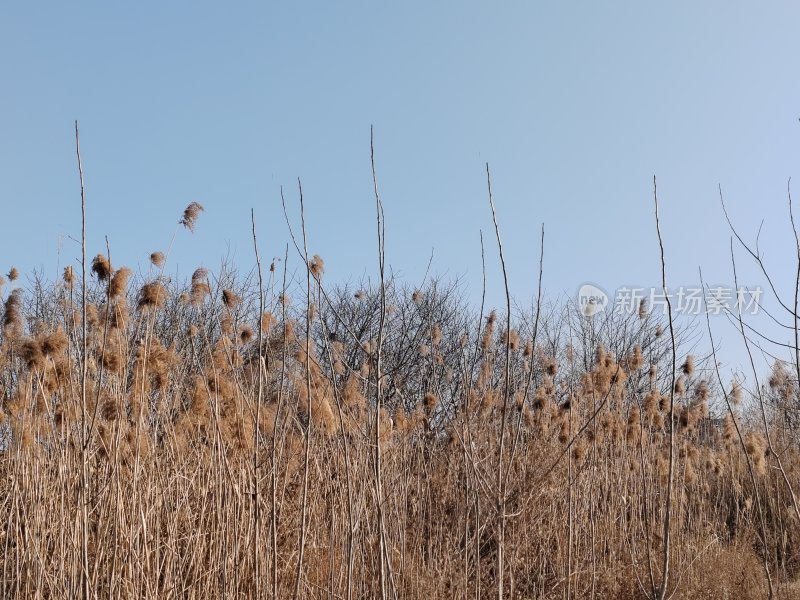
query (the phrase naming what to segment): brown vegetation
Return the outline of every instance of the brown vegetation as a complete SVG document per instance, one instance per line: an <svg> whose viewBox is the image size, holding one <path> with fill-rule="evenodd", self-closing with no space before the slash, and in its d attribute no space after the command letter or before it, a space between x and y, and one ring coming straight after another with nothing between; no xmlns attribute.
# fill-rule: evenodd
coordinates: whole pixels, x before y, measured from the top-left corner
<svg viewBox="0 0 800 600"><path fill-rule="evenodd" d="M167 255L154 251L146 280L99 253L81 277L68 266L61 282L11 289L3 301L0 346L0 592L7 598L620 598L756 598L796 594L800 565L800 516L794 491L800 483L797 366L777 363L765 387L723 386L715 364L684 352L686 332L641 304L636 315L609 312L586 319L577 307L536 304L532 314L515 314L469 310L456 285L433 280L412 289L384 277L382 215L376 180L381 286L362 283L356 290L324 286L324 260L297 243L305 281L289 281L285 256L282 281L273 261L263 281L259 257L256 283L225 267L215 274L199 267L183 286L162 276ZM203 207L192 202L178 223L193 232Z"/></svg>
<svg viewBox="0 0 800 600"><path fill-rule="evenodd" d="M391 587L399 597L489 597L496 587L497 518L494 474L502 423L505 347L510 349L510 391L513 401L505 430L505 589L508 597L533 598L578 597L636 598L650 593L659 577L659 552L670 426L676 429L676 490L673 520L673 571L679 597L763 597L766 584L761 563L766 559L776 582L793 580L800 569L800 530L762 434L743 407L735 416L744 430L744 447L738 443L732 421L709 408L720 392L686 356L672 425L667 417L668 380L656 374L666 346L652 315L642 315L638 333L616 341L617 353L585 342L603 335L554 338L544 334L554 323L545 322L536 341L524 316L508 334L493 313L481 320L465 311L453 288L436 283L412 293L389 281L382 369L381 434L385 529ZM379 597L372 444L378 297L374 289L311 291L320 310L290 314L272 277L264 313L259 315L251 287L234 290L230 272L212 290L210 273L198 270L186 289L169 288L159 279L129 286L130 270L115 270L98 256L93 269L99 281L90 290L87 369L88 539L89 582L99 597L139 598L260 596L291 597L297 568L305 441L309 443L306 537L300 597ZM51 307L32 312L18 287L5 299L0 364L2 585L5 597L74 597L80 594L81 569L78 477L81 469L80 318L71 275L47 289ZM800 479L797 445L782 426L771 433L792 483ZM793 382L777 367L770 382L779 398L797 398ZM305 321L309 316L312 337L306 354ZM748 459L754 468L756 490L747 474ZM262 493L252 493L255 473Z"/></svg>

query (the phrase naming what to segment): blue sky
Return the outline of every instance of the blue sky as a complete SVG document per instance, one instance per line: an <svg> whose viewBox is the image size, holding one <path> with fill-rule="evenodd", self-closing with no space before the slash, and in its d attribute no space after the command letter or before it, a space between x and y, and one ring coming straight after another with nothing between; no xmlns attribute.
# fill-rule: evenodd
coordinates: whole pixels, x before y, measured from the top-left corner
<svg viewBox="0 0 800 600"><path fill-rule="evenodd" d="M546 223L545 287L550 294L573 293L587 280L611 291L622 285L658 286L660 274L652 210L652 176L657 174L670 282L695 286L699 265L710 282L732 285L727 230L719 205L717 186L722 185L733 218L751 240L764 219L761 248L781 287L793 286L793 242L786 214L786 181L797 172L800 151L799 6L793 3L695 2L570 2L237 3L175 2L5 3L0 10L0 216L0 268L41 269L49 276L79 255L80 211L72 126L79 119L88 198L89 253L101 252L108 234L116 264L145 265L149 252L166 249L183 206L196 199L207 207L194 236L180 231L171 254L171 269L189 274L197 265L215 267L226 254L248 269L253 263L249 226L250 207L255 207L263 255L281 255L288 236L280 206L280 185L295 209L298 176L303 182L311 251L324 256L329 281L357 280L376 273L368 130L375 126L378 176L387 216L387 261L409 284L422 279L432 252L434 273L464 278L466 294L477 300L481 290L479 230L491 234L484 165L489 162L515 298L525 305L535 292L539 226ZM488 244L490 302L501 304L499 271L494 246ZM761 282L742 256L740 279L748 285ZM718 320L719 337L735 339L724 321Z"/></svg>

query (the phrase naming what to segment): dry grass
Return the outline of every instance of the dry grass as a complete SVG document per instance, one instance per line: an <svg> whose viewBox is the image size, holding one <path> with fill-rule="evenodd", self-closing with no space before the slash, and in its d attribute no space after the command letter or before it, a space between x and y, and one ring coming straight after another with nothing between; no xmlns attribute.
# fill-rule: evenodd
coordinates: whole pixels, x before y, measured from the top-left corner
<svg viewBox="0 0 800 600"><path fill-rule="evenodd" d="M159 276L136 282L128 268L114 269L102 253L95 258L88 305L87 412L81 414L81 306L73 291L77 275L69 268L63 280L26 295L18 287L5 297L0 340L0 563L0 587L4 598L80 598L85 579L98 598L289 598L300 572L300 598L380 598L377 511L373 468L378 295L368 284L350 292L317 285L309 299L281 284L271 267L261 315L252 282L224 269L216 277L200 268L184 288L170 285ZM628 325L589 323L569 313L544 315L537 340L524 314L507 332L493 311L486 319L463 310L454 288L434 282L412 292L389 281L381 380L382 503L390 587L398 598L475 598L496 595L498 459L505 474L504 589L507 598L640 598L657 587L670 428L674 428L677 461L672 540L674 598L764 598L764 557L783 597L797 597L800 533L785 486L745 403L736 416L745 431L745 448L715 409L720 394L693 358L684 356L673 424L666 413L670 385L664 366L668 348L661 323L643 308ZM792 484L800 484L797 428L773 410L773 440ZM776 369L773 380L780 398L797 398L796 386ZM308 474L303 564L298 568L305 470ZM509 347L510 408L503 424L505 349ZM192 230L203 207L192 204L179 222ZM81 493L82 450L88 457L89 491ZM317 255L308 263L317 283L323 275L324 262ZM82 572L82 546L85 529L89 572ZM755 468L757 490L748 476L748 459ZM164 266L164 254L152 253L153 266ZM572 318L579 329L559 327ZM305 343L307 317L312 339ZM507 451L498 454L501 434Z"/></svg>

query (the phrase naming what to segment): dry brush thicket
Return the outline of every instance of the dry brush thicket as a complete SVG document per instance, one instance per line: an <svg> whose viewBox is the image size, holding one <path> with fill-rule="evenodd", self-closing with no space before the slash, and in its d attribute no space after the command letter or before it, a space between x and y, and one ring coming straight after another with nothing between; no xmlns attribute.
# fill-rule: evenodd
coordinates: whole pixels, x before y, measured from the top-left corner
<svg viewBox="0 0 800 600"><path fill-rule="evenodd" d="M136 276L101 253L91 262L86 306L82 301L80 275L68 266L61 281L14 288L15 269L3 297L0 352L0 586L6 598L379 598L497 598L500 576L506 598L632 598L656 596L662 578L663 528L670 467L670 431L674 442L669 591L677 598L763 598L769 590L788 598L800 568L800 528L792 492L800 483L796 377L780 362L759 393L717 378L712 363L687 356L678 330L676 380L672 383L669 325L643 307L639 315L584 318L575 308L549 306L507 321L500 313L469 310L456 285L431 280L414 290L392 280L358 289L325 287L322 258L301 259L303 285L286 284L286 263L272 263L259 287L255 274L198 269L184 286L164 276L165 254L153 252L149 273ZM181 223L192 229L202 206L188 207Z"/></svg>

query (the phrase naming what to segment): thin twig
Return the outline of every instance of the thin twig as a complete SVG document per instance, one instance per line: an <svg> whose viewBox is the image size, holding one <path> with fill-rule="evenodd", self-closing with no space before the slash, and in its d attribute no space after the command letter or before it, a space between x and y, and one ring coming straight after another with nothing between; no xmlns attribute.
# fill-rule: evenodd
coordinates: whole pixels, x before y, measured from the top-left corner
<svg viewBox="0 0 800 600"><path fill-rule="evenodd" d="M81 490L82 538L81 542L82 562L83 597L87 600L90 596L89 559L88 560L89 540L88 505L88 459L87 455L88 433L86 428L87 422L87 379L88 372L87 341L87 312L86 225L86 208L84 179L80 149L79 128L77 119L74 123L76 150L80 183L82 227L81 247L82 251L82 361L81 390L81 461L82 465Z"/></svg>
<svg viewBox="0 0 800 600"><path fill-rule="evenodd" d="M666 598L669 574L670 560L671 526L675 460L674 451L674 431L675 427L674 416L675 385L676 373L676 346L671 302L667 292L665 259L663 242L660 229L659 212L656 178L654 175L653 182L653 188L656 228L659 245L661 266L662 286L667 305L668 315L668 321L671 343L671 377L669 415L669 460L667 490L663 528L663 544L662 577L660 586L655 595L657 600L662 600Z"/></svg>

